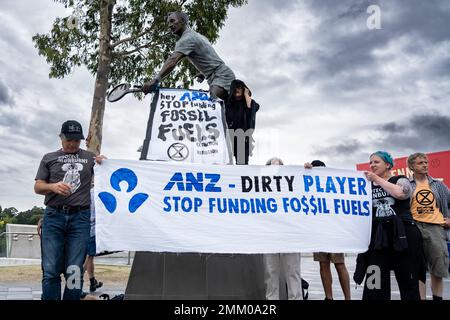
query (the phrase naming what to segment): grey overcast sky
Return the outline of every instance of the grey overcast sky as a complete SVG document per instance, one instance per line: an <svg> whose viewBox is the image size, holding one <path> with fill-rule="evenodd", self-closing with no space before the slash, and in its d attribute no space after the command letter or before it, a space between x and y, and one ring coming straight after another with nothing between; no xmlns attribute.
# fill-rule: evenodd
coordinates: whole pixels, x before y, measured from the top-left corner
<svg viewBox="0 0 450 320"><path fill-rule="evenodd" d="M286 164L299 164L320 158L330 167L354 169L356 163L366 162L371 152L381 149L391 152L395 158L418 151L428 152L450 150L450 0L395 0L377 1L355 0L250 0L246 6L231 10L215 47L221 57L252 90L254 99L262 106L257 115L256 150L249 164L264 164L269 157L280 156ZM63 79L48 79L49 67L34 47L31 38L35 33L47 33L56 16L69 16L71 11L51 0L1 0L0 13L0 206L26 210L35 205L43 206L43 197L33 194L34 179L42 154L60 148L59 133L61 123L68 119L79 119L87 133L95 78L82 67ZM139 159L137 149L143 142L149 110L150 97L140 101L129 96L114 104L107 103L104 121L102 153L110 158ZM372 15L366 9L371 5L379 5L381 29L368 29L367 20Z"/></svg>

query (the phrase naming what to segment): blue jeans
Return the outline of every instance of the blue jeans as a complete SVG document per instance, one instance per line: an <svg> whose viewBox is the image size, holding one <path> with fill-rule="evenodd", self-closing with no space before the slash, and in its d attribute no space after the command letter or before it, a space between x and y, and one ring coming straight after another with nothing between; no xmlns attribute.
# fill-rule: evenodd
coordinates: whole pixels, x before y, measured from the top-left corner
<svg viewBox="0 0 450 320"><path fill-rule="evenodd" d="M83 264L86 258L87 248L90 232L90 210L85 210L74 213L69 213L48 207L45 209L42 227L41 245L42 269L43 273L42 286L42 300L61 300L61 274L64 274L66 282L64 291L63 300L79 300L83 281Z"/></svg>

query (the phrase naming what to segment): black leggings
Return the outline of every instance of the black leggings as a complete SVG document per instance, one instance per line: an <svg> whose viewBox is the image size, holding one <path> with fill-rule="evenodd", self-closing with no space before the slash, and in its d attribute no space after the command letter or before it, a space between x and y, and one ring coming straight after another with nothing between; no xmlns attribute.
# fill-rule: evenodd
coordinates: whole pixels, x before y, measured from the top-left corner
<svg viewBox="0 0 450 320"><path fill-rule="evenodd" d="M234 147L233 154L235 158L237 166L238 165L248 165L251 145L250 146L251 141L251 137L245 137L244 146L241 146L237 144L242 143L237 137L234 137ZM241 152L244 151L244 154L238 155L238 152Z"/></svg>
<svg viewBox="0 0 450 320"><path fill-rule="evenodd" d="M369 249L367 253L368 270L366 272L366 278L363 295L363 300L390 300L391 296L390 271L393 270L400 290L401 300L420 300L418 281L422 261L421 261L422 239L420 231L414 223L405 223L404 226L408 244L408 248L402 251L394 251L392 248L380 250ZM377 279L378 274L381 276ZM377 273L378 269L381 272Z"/></svg>

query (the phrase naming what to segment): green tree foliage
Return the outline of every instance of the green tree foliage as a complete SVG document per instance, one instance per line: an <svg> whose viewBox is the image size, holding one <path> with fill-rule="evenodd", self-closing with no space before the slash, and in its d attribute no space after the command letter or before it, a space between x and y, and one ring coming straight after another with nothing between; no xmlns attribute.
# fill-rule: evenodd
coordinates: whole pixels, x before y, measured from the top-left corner
<svg viewBox="0 0 450 320"><path fill-rule="evenodd" d="M38 221L42 218L44 213L44 209L39 207L34 206L32 209L18 213L15 218L13 223L20 224L26 224L37 225Z"/></svg>
<svg viewBox="0 0 450 320"><path fill-rule="evenodd" d="M34 206L32 209L20 212L14 207L6 208L2 209L0 205L0 234L6 231L6 224L20 224L37 225L39 219L43 217L44 209L39 207ZM5 236L0 236L0 256L4 256L6 253L6 240Z"/></svg>
<svg viewBox="0 0 450 320"><path fill-rule="evenodd" d="M50 66L49 77L62 78L71 73L75 67L85 66L96 78L89 134L87 140L88 148L96 153L100 151L105 94L108 88L122 82L142 83L153 76L160 68L173 49L176 39L168 30L166 19L169 12L176 11L185 11L190 18L191 27L205 36L213 43L218 39L220 28L224 25L229 7L242 7L248 0L96 0L57 0L67 8L71 8L80 13L78 28L73 28L68 17L57 17L49 34L37 34L32 37L39 54L45 57ZM184 60L161 85L170 87L177 86L189 87L196 72L190 64Z"/></svg>
<svg viewBox="0 0 450 320"><path fill-rule="evenodd" d="M17 209L13 207L1 209L3 208L0 205L0 221L9 221L15 217L18 213L18 211Z"/></svg>
<svg viewBox="0 0 450 320"><path fill-rule="evenodd" d="M37 225L39 219L43 217L44 209L40 207L34 206L32 209L20 212L16 208L12 207L3 209L0 206L0 231L4 229L7 223L16 224L26 224Z"/></svg>

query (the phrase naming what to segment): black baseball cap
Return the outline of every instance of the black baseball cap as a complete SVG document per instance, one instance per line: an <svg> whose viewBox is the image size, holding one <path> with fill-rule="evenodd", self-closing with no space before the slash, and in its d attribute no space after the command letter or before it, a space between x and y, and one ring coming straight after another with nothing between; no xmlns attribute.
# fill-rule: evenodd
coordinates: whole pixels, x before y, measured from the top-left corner
<svg viewBox="0 0 450 320"><path fill-rule="evenodd" d="M85 139L83 134L82 127L80 123L74 120L68 120L62 124L61 131L61 135L64 135L63 138L71 140L78 140Z"/></svg>

